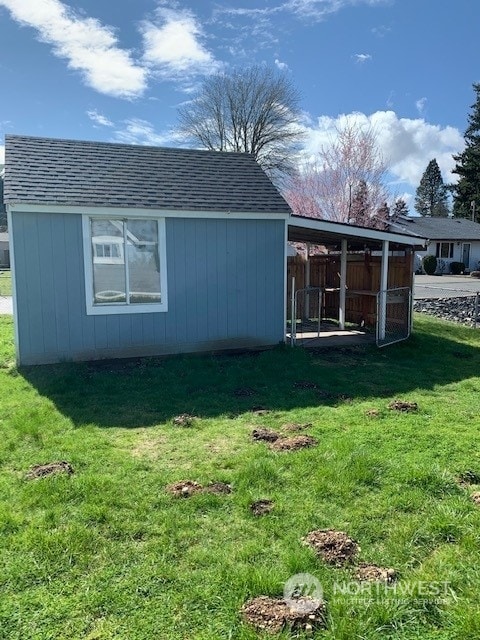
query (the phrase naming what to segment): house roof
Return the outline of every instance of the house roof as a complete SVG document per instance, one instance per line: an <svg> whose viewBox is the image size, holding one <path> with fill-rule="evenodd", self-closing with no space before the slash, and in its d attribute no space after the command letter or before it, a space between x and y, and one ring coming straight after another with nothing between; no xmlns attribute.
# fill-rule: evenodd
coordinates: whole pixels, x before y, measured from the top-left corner
<svg viewBox="0 0 480 640"><path fill-rule="evenodd" d="M315 218L308 218L292 214L288 223L288 240L294 242L305 242L320 245L324 245L332 249L339 250L341 246L341 239L347 239L349 250L362 250L366 247L373 249L380 249L383 241L389 241L391 249L400 248L407 246L422 250L427 240L421 236L413 237L409 234L405 234L400 231L385 231L343 223L333 222Z"/></svg>
<svg viewBox="0 0 480 640"><path fill-rule="evenodd" d="M400 233L421 236L429 240L452 241L467 240L472 241L476 240L480 241L480 224L467 219L459 218L427 217L410 217L404 216L398 221L391 224L391 230Z"/></svg>
<svg viewBox="0 0 480 640"><path fill-rule="evenodd" d="M6 135L5 203L10 204L41 204L95 206L193 211L290 213L290 208L251 154L130 145L111 143Z"/></svg>

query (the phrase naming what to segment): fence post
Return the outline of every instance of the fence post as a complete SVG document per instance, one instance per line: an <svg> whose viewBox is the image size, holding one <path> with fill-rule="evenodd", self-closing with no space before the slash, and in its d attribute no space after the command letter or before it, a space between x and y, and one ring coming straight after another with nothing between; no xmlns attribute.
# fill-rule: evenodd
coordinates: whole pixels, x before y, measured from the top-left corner
<svg viewBox="0 0 480 640"><path fill-rule="evenodd" d="M292 277L291 294L291 346L294 346L296 338L296 316L295 293L295 276Z"/></svg>

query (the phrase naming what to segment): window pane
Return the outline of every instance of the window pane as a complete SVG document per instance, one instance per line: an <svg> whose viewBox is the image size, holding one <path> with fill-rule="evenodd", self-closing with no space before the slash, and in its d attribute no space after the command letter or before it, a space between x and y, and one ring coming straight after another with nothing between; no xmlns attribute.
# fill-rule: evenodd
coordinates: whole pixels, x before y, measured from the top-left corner
<svg viewBox="0 0 480 640"><path fill-rule="evenodd" d="M133 304L157 303L161 301L159 257L158 250L158 225L156 220L127 220L127 249L129 280L129 301Z"/></svg>
<svg viewBox="0 0 480 640"><path fill-rule="evenodd" d="M125 268L122 249L123 243L123 222L119 220L91 220L91 229L93 264L93 281L94 303L126 302ZM110 255L118 255L106 248L115 246L119 257L111 258Z"/></svg>
<svg viewBox="0 0 480 640"><path fill-rule="evenodd" d="M442 243L441 246L441 258L449 258L449 243Z"/></svg>

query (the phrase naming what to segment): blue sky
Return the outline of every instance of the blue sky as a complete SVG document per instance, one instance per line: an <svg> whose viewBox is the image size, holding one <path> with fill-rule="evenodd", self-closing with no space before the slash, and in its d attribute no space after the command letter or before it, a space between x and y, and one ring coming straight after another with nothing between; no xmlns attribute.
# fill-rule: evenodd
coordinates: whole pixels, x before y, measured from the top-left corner
<svg viewBox="0 0 480 640"><path fill-rule="evenodd" d="M10 133L175 146L176 106L190 99L204 77L210 73L256 62L270 65L288 75L301 93L306 134L305 153L310 156L331 138L338 122L352 117L375 126L379 145L388 163L393 191L398 195L413 193L429 160L436 156L446 181L451 180L452 154L461 150L467 115L474 98L471 84L479 80L478 29L480 25L480 3L475 0L265 0L134 0L75 0L0 0L0 67L2 86L0 105L0 164L3 156L2 137Z"/></svg>

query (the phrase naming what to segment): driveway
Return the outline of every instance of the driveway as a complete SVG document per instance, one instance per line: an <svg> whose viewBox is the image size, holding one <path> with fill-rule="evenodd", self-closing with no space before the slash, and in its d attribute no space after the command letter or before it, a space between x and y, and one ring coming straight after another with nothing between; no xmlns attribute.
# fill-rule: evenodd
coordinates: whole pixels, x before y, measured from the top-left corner
<svg viewBox="0 0 480 640"><path fill-rule="evenodd" d="M13 308L12 297L6 296L0 296L0 315L12 315L13 313Z"/></svg>
<svg viewBox="0 0 480 640"><path fill-rule="evenodd" d="M470 277L461 275L443 275L439 276L419 275L414 275L414 298L429 298L450 297L463 296L480 292L480 279Z"/></svg>

